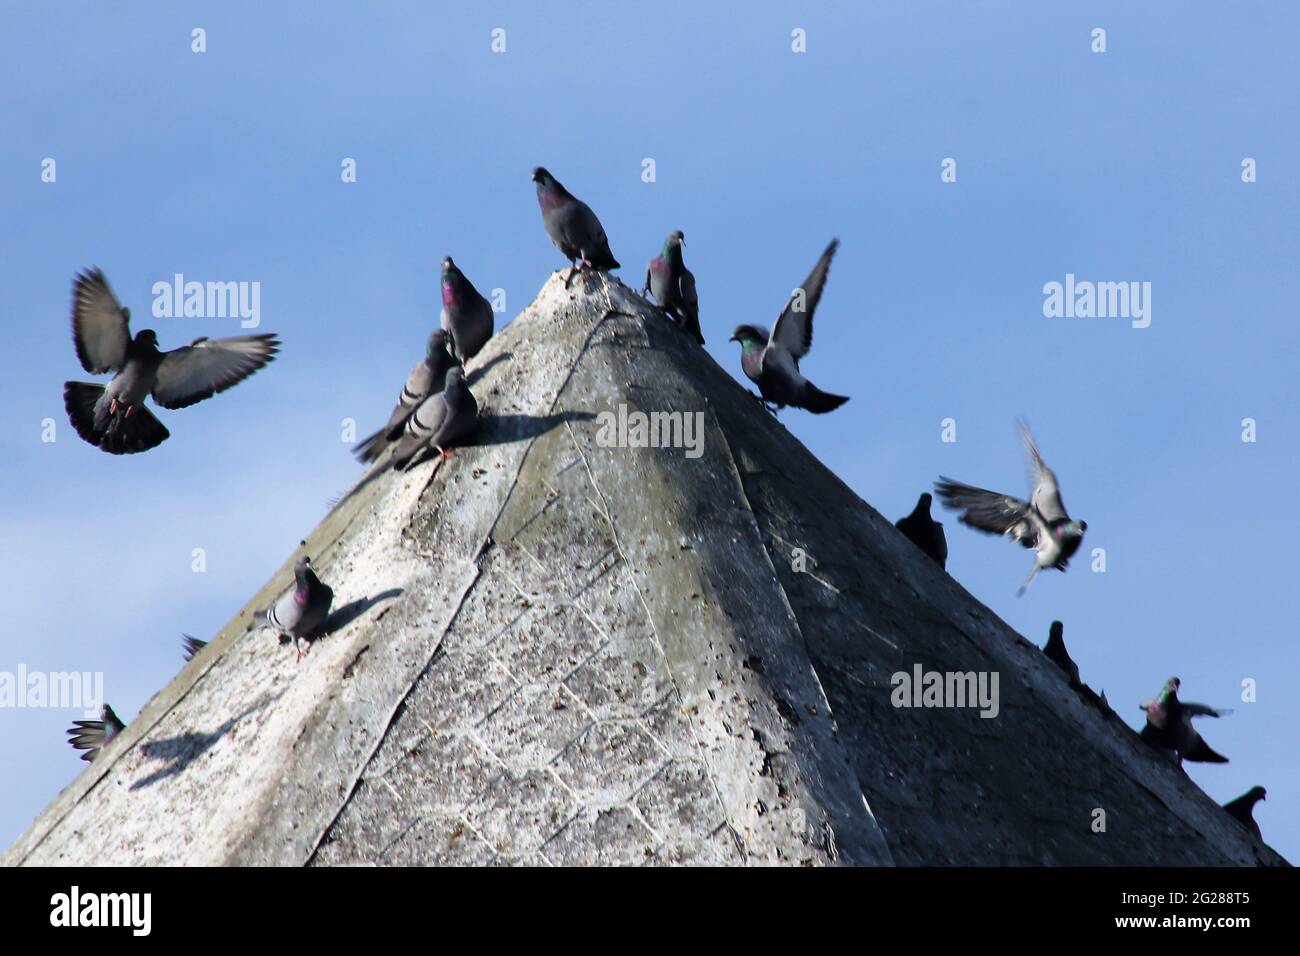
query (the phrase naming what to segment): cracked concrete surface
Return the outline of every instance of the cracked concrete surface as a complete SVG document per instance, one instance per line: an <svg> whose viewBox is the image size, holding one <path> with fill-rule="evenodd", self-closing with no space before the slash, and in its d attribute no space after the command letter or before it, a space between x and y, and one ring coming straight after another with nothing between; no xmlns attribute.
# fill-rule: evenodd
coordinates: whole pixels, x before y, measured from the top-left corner
<svg viewBox="0 0 1300 956"><path fill-rule="evenodd" d="M1085 704L1044 657L933 565L803 448L709 357L616 279L591 273L566 290L559 277L470 364L470 382L485 416L475 443L453 459L364 479L307 540L309 554L350 616L299 663L267 633L244 634L250 615L287 586L293 558L4 855L5 864L571 865L594 864L1241 864L1282 862L1234 823L1179 771L1148 752L1120 719ZM927 669L999 671L1003 713L992 721L955 709L901 710L890 706L889 675L920 661ZM618 408L704 413L704 454L601 446L595 414ZM793 570L794 547L816 560L807 572ZM1107 810L1107 832L1091 832L1094 808Z"/></svg>

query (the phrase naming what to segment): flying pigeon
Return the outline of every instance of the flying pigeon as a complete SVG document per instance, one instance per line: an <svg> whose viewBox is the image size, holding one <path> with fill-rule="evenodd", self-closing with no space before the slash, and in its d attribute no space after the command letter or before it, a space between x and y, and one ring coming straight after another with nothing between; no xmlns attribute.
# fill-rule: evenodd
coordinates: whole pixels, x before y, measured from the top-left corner
<svg viewBox="0 0 1300 956"><path fill-rule="evenodd" d="M932 500L930 493L921 493L917 504L911 513L895 523L897 528L917 547L944 569L948 551L942 523L933 520L930 513Z"/></svg>
<svg viewBox="0 0 1300 956"><path fill-rule="evenodd" d="M84 440L114 455L148 451L170 437L168 431L143 403L150 392L158 405L172 410L187 407L232 387L273 360L280 343L274 334L264 334L217 339L199 338L189 345L165 352L159 350L156 332L144 328L132 338L129 329L130 310L121 306L99 268L78 274L73 285L73 338L82 368L93 374L117 372L107 386L69 380L64 387L65 406L75 430Z"/></svg>
<svg viewBox="0 0 1300 956"><path fill-rule="evenodd" d="M187 634L182 634L184 659L188 662L200 651L206 646L208 642L194 637Z"/></svg>
<svg viewBox="0 0 1300 956"><path fill-rule="evenodd" d="M668 235L661 254L648 263L644 293L653 293L656 302L702 345L705 341L699 324L698 303L694 276L684 264L682 252L684 245L684 233L677 229Z"/></svg>
<svg viewBox="0 0 1300 956"><path fill-rule="evenodd" d="M445 388L425 400L410 417L405 426L405 432L394 453L393 466L396 471L404 470L419 451L427 445L432 444L444 460L453 456L452 447L473 428L477 421L478 405L465 380L463 368L456 366L447 373Z"/></svg>
<svg viewBox="0 0 1300 956"><path fill-rule="evenodd" d="M447 372L458 364L447 348L449 335L442 328L430 334L425 358L413 367L385 426L359 442L353 452L360 462L369 463L375 461L391 443L399 439L413 410L431 394L442 390Z"/></svg>
<svg viewBox="0 0 1300 956"><path fill-rule="evenodd" d="M620 265L611 252L605 231L591 208L572 195L544 167L536 167L532 172L532 179L537 185L537 195L546 232L554 243L571 263L571 269L565 280L566 288L581 264L600 270L618 269Z"/></svg>
<svg viewBox="0 0 1300 956"><path fill-rule="evenodd" d="M333 601L332 589L321 582L315 573L309 557L303 554L294 565L295 588L283 596L271 607L254 615L254 627L267 627L277 630L281 643L292 641L299 661L304 654L299 645L299 639L311 640L325 623Z"/></svg>
<svg viewBox="0 0 1300 956"><path fill-rule="evenodd" d="M934 486L948 509L964 511L959 520L970 527L991 534L1006 534L1026 548L1036 549L1036 559L1028 577L1016 594L1023 595L1041 569L1055 568L1063 572L1082 541L1088 523L1071 519L1065 509L1055 474L1045 463L1027 426L1019 421L1019 429L1030 460L1033 487L1030 502L942 477Z"/></svg>
<svg viewBox="0 0 1300 956"><path fill-rule="evenodd" d="M1229 714L1231 710L1218 710L1202 704L1179 701L1177 694L1181 681L1176 677L1170 677L1157 697L1139 705L1146 713L1146 723L1140 734L1141 739L1158 750L1175 752L1180 763L1184 760L1199 762L1226 763L1229 759L1214 751L1205 743L1192 725L1192 718L1204 716L1219 717Z"/></svg>
<svg viewBox="0 0 1300 956"><path fill-rule="evenodd" d="M481 350L493 333L494 317L491 303L480 294L449 257L442 259L441 288L442 303L441 326L448 334L450 351L464 365Z"/></svg>
<svg viewBox="0 0 1300 956"><path fill-rule="evenodd" d="M1052 621L1050 627L1048 640L1043 649L1045 655L1063 671L1068 677L1070 686L1077 689L1082 687L1078 665L1071 658L1066 648L1063 638L1063 625L1061 621Z"/></svg>
<svg viewBox="0 0 1300 956"><path fill-rule="evenodd" d="M801 375L798 362L810 351L813 335L813 315L823 292L831 260L838 247L838 239L833 239L800 287L795 290L771 331L756 325L739 325L734 331L730 341L738 341L742 348L742 368L749 379L758 385L765 407L796 406L818 414L831 411L848 401L848 397L823 392Z"/></svg>
<svg viewBox="0 0 1300 956"><path fill-rule="evenodd" d="M69 744L77 750L86 751L80 756L83 761L93 761L103 749L126 727L107 703L101 707L100 720L79 720L73 721L74 726L65 731L69 736Z"/></svg>
<svg viewBox="0 0 1300 956"><path fill-rule="evenodd" d="M1266 789L1261 786L1254 786L1245 794L1223 805L1225 810L1254 835L1258 840L1263 838L1258 824L1253 817L1253 807L1258 801L1266 799Z"/></svg>

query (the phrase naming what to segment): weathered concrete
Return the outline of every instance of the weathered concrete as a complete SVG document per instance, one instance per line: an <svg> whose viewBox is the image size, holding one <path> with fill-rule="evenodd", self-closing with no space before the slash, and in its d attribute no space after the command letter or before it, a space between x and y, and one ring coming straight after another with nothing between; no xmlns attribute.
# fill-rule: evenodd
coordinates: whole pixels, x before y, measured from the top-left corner
<svg viewBox="0 0 1300 956"><path fill-rule="evenodd" d="M621 283L592 274L565 290L558 279L474 360L470 381L485 416L477 443L454 459L364 481L312 534L307 547L343 612L300 665L267 634L244 636L249 615L288 585L292 560L7 851L4 863L547 864L1277 863L1281 859L1251 838L1179 771L1150 754L1122 722L1083 703L1049 662L936 567L828 471L713 362ZM929 670L999 672L1002 714L986 721L970 710L892 708L889 676L920 661ZM704 413L703 457L691 460L681 450L601 447L595 413L619 408ZM792 569L795 547L816 561L808 573ZM1106 833L1091 832L1094 807L1107 811Z"/></svg>

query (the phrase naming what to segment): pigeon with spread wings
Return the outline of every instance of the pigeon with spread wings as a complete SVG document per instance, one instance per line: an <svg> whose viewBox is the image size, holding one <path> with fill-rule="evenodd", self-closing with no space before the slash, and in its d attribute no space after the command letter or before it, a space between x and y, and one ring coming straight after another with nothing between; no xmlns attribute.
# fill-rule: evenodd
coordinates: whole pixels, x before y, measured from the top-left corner
<svg viewBox="0 0 1300 956"><path fill-rule="evenodd" d="M1040 570L1051 568L1063 571L1081 544L1088 523L1072 519L1065 509L1055 473L1046 465L1027 426L1021 421L1018 426L1030 461L1033 490L1029 501L976 487L941 476L935 487L946 508L963 512L958 519L968 526L985 533L1007 535L1024 547L1036 550L1035 562L1028 577L1017 593L1022 596Z"/></svg>
<svg viewBox="0 0 1300 956"><path fill-rule="evenodd" d="M103 704L99 720L73 720L74 726L65 731L69 736L69 744L75 749L82 751L81 759L85 761L93 761L99 754L126 726L108 704Z"/></svg>
<svg viewBox="0 0 1300 956"><path fill-rule="evenodd" d="M736 327L730 340L741 343L741 364L745 375L758 386L764 406L770 409L788 406L800 407L817 414L829 412L848 401L848 397L831 394L821 390L801 374L798 363L811 349L813 334L813 317L827 279L830 263L838 247L838 239L833 239L800 287L796 288L770 333L763 326L745 324Z"/></svg>
<svg viewBox="0 0 1300 956"><path fill-rule="evenodd" d="M1139 738L1155 749L1173 754L1180 765L1185 760L1196 762L1227 763L1228 758L1216 752L1206 744L1192 725L1192 718L1207 716L1217 718L1230 714L1232 710L1218 709L1203 704L1179 701L1178 694L1181 684L1179 677L1170 677L1156 698L1144 702L1139 706L1146 714L1146 721Z"/></svg>
<svg viewBox="0 0 1300 956"><path fill-rule="evenodd" d="M159 350L156 332L145 328L132 337L129 327L130 310L121 306L100 269L91 269L74 279L72 317L74 345L83 368L93 374L116 373L107 386L69 380L64 387L65 406L76 432L89 443L111 454L130 454L152 449L168 438L170 433L143 403L151 393L157 405L171 410L187 407L228 389L272 361L280 344L275 335L265 334L218 339L200 338L186 346L165 352Z"/></svg>

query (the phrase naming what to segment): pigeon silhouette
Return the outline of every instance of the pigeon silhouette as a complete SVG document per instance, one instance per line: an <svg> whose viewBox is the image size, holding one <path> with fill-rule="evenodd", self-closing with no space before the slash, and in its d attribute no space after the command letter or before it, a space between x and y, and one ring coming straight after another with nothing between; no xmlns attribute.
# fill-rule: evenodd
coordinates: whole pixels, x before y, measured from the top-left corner
<svg viewBox="0 0 1300 956"><path fill-rule="evenodd" d="M935 487L946 508L963 512L959 520L968 526L985 533L1007 535L1024 547L1036 550L1035 562L1028 577L1016 594L1023 595L1040 570L1051 568L1064 572L1070 560L1081 544L1088 523L1074 520L1066 512L1055 473L1046 465L1026 424L1022 421L1017 424L1031 465L1032 494L1029 501L976 487L941 476Z"/></svg>
<svg viewBox="0 0 1300 956"><path fill-rule="evenodd" d="M1266 799L1266 789L1261 786L1254 786L1248 792L1237 798L1224 804L1224 809L1257 838L1262 840L1262 834L1257 822L1253 817L1253 808L1256 803Z"/></svg>
<svg viewBox="0 0 1300 956"><path fill-rule="evenodd" d="M1045 655L1065 673L1072 688L1078 689L1082 688L1079 669L1068 653L1063 637L1063 624L1060 620L1051 622L1048 641L1043 649Z"/></svg>
<svg viewBox="0 0 1300 956"><path fill-rule="evenodd" d="M946 568L946 561L948 550L942 523L931 518L932 495L922 492L913 511L908 515L898 520L895 525L911 542L939 565L941 569Z"/></svg>
<svg viewBox="0 0 1300 956"><path fill-rule="evenodd" d="M92 268L74 279L72 317L74 345L83 368L92 374L117 373L107 386L69 380L64 387L65 408L79 437L112 455L138 453L154 448L169 437L169 432L143 403L149 394L159 406L170 409L185 408L232 387L272 361L280 345L275 335L265 334L218 339L198 338L189 345L165 352L159 350L156 332L144 328L132 338L129 329L130 310L121 306L100 270Z"/></svg>
<svg viewBox="0 0 1300 956"><path fill-rule="evenodd" d="M819 414L830 412L848 401L848 397L831 394L820 390L800 373L799 362L811 349L813 334L813 317L825 285L831 260L838 247L838 239L833 239L800 287L796 288L770 333L762 326L745 324L736 327L730 340L741 344L741 366L746 376L758 386L761 399L770 410L792 405Z"/></svg>

